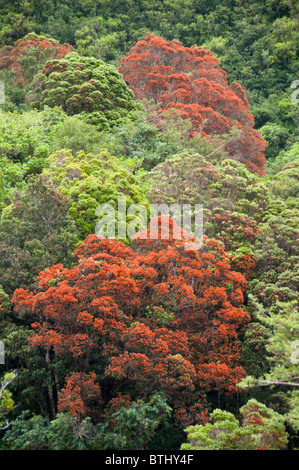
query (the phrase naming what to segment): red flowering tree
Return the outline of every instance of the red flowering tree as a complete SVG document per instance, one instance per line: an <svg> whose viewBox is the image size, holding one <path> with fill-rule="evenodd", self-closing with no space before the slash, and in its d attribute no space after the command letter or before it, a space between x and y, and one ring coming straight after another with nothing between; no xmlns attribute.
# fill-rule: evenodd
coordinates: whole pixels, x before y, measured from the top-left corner
<svg viewBox="0 0 299 470"><path fill-rule="evenodd" d="M50 59L60 59L73 50L72 46L68 44L61 45L58 41L33 33L29 33L24 38L19 40L12 46L4 46L0 51L0 71L9 72L9 71L13 72L14 78L14 85L20 83L24 86L29 84L33 77L42 66Z"/></svg>
<svg viewBox="0 0 299 470"><path fill-rule="evenodd" d="M254 124L253 116L249 112L249 105L242 87L237 83L228 84L226 72L221 69L218 59L209 51L197 46L190 47L184 47L180 42L175 40L168 42L157 36L147 35L144 40L140 41L132 48L127 57L121 58L119 70L138 99L147 99L150 103L154 103L159 122L165 113L175 109L179 111L183 117L188 118L192 121L191 137L198 133L213 140L213 134L227 134L233 126L240 130L240 137L232 140L226 144L225 148L231 156L245 164L250 171L263 175L265 171L265 155L266 143L258 131L253 128Z"/></svg>
<svg viewBox="0 0 299 470"><path fill-rule="evenodd" d="M94 388L95 382L93 375L88 390L81 375L68 377L64 390L57 392L59 396L58 409L68 408L79 415L85 415L90 399L103 399L104 405L109 407L120 393L128 396L130 400L147 399L158 391L163 392L174 410L174 417L184 425L206 421L206 399L211 390L230 395L237 391L236 385L245 374L240 364L240 338L250 318L242 308L243 294L246 289L246 279L239 273L232 271L227 254L217 241L205 239L201 249L188 250L186 242L193 238L181 232L181 240L176 240L178 229L171 220L167 238L161 239L166 230L165 219L159 218L158 223L158 235L155 240L149 238L151 225L147 232L136 234L134 249L126 246L121 242L89 236L76 250L74 254L79 263L72 269L67 269L59 264L39 274L37 293L19 289L15 292L13 300L17 314L29 313L37 319L32 325L36 333L31 338L32 347L40 347L61 360L77 374L96 373L99 388ZM100 389L104 391L103 398L99 396Z"/></svg>
<svg viewBox="0 0 299 470"><path fill-rule="evenodd" d="M95 412L94 411L98 409L102 403L101 398L101 390L99 385L95 383L96 377L95 373L86 374L84 373L72 373L66 379L66 387L60 392L58 412L70 412L71 414L79 419L88 416L94 416Z"/></svg>

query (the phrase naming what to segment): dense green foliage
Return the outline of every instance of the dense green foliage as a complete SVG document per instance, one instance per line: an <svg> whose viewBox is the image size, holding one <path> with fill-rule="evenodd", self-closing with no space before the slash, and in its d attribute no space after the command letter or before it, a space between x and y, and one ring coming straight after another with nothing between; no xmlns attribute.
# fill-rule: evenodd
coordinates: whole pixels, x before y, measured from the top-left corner
<svg viewBox="0 0 299 470"><path fill-rule="evenodd" d="M143 194L141 189L137 184L133 175L119 165L116 159L110 155L107 151L103 150L98 155L87 154L80 152L73 156L71 152L67 150L61 150L49 157L49 167L42 173L68 198L69 204L69 210L71 215L74 219L79 230L82 240L90 233L95 233L95 229L97 220L97 207L102 204L112 204L117 213L118 205L118 197L122 196L126 197L126 201L128 205L141 203L147 206L148 203Z"/></svg>
<svg viewBox="0 0 299 470"><path fill-rule="evenodd" d="M186 429L188 437L189 443L181 446L181 450L277 450L284 449L287 441L287 435L283 423L283 418L272 410L252 399L245 405L240 410L242 417L242 424L241 426L233 414L218 409L214 410L210 417L210 422L204 426L192 426Z"/></svg>
<svg viewBox="0 0 299 470"><path fill-rule="evenodd" d="M299 120L298 2L294 0L135 0L2 0L0 8L0 80L4 85L5 99L0 95L0 359L5 347L5 361L0 361L0 449L7 450L298 450L299 406L298 244ZM182 231L178 241L176 221L172 219L165 238L167 214L153 219L145 228L138 217L141 206L149 223L151 204L184 205L203 205L204 238L188 248L189 234ZM117 241L96 236L98 225L105 215L106 206L115 209ZM137 209L120 218L119 198ZM135 237L118 237L118 228L134 228ZM154 226L157 238L149 237Z"/></svg>
<svg viewBox="0 0 299 470"><path fill-rule="evenodd" d="M212 51L221 60L221 65L227 73L229 82L236 81L245 88L255 119L257 128L262 128L263 136L268 137L269 151L268 156L272 157L292 145L298 136L298 109L289 99L291 92L290 85L297 78L298 70L298 5L298 1L270 0L261 3L254 0L239 1L235 0L187 0L137 1L126 0L118 1L97 0L93 2L85 0L65 1L50 0L41 3L37 0L23 2L15 0L14 2L4 1L2 5L3 15L3 25L0 31L0 45L10 45L32 31L57 39L61 44L69 43L81 54L101 58L116 65L119 59L127 54L131 47L149 33L157 34L167 40L177 39L189 47L196 44Z"/></svg>
<svg viewBox="0 0 299 470"><path fill-rule="evenodd" d="M75 224L68 213L68 201L47 181L41 177L39 177L30 181L22 192L15 194L12 204L6 207L3 211L0 224L0 283L7 293L12 294L17 286L30 286L43 267L53 264L64 263L68 264L71 259L71 255L78 237Z"/></svg>
<svg viewBox="0 0 299 470"><path fill-rule="evenodd" d="M32 106L42 110L44 105L53 107L59 106L69 114L84 114L85 120L104 128L114 125L136 108L136 103L133 99L133 94L127 87L122 77L115 67L93 58L79 56L75 53L70 53L62 59L49 60L41 71L35 75L28 93L26 99Z"/></svg>
<svg viewBox="0 0 299 470"><path fill-rule="evenodd" d="M235 262L243 263L250 262L252 254L252 246L257 236L258 226L261 221L262 215L267 205L268 192L266 184L258 177L249 172L242 164L229 160L224 160L220 166L214 163L206 157L185 152L181 154L174 155L155 167L152 171L147 173L145 177L149 188L148 192L149 202L159 204L192 204L194 209L196 203L203 205L203 218L204 234L210 238L214 237L222 241L227 251L235 258ZM247 265L245 271L250 270Z"/></svg>

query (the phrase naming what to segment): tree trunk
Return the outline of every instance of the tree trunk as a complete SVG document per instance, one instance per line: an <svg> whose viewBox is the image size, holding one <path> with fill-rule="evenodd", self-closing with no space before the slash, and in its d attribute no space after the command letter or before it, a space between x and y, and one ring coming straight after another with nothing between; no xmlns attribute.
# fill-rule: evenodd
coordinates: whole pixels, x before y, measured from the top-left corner
<svg viewBox="0 0 299 470"><path fill-rule="evenodd" d="M52 376L50 368L50 353L48 348L46 351L46 356L45 356L47 364L49 369L50 383L48 387L48 391L49 399L51 414L51 418L54 419L56 414L54 397L52 385L51 384L52 380Z"/></svg>

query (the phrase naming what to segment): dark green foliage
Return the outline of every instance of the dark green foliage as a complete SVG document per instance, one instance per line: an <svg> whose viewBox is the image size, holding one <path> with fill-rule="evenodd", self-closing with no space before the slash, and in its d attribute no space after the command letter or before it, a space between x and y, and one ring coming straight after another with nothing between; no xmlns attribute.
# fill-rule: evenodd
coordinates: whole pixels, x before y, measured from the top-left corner
<svg viewBox="0 0 299 470"><path fill-rule="evenodd" d="M264 214L256 244L255 254L257 261L254 278L251 284L251 290L254 294L264 306L269 307L278 300L283 301L298 300L298 225L298 164L295 162L286 166L283 171L275 175L271 183L272 199Z"/></svg>
<svg viewBox="0 0 299 470"><path fill-rule="evenodd" d="M196 204L201 204L203 208L203 230L205 236L221 240L230 256L235 269L244 273L246 277L250 277L254 265L253 254L253 248L258 232L258 226L268 202L267 186L263 180L249 172L243 164L228 159L217 163L212 159L193 153L184 152L173 156L167 159L145 175L145 180L148 186L148 197L151 204L192 204L193 212Z"/></svg>
<svg viewBox="0 0 299 470"><path fill-rule="evenodd" d="M77 419L67 414L59 414L54 420L50 421L48 417L38 415L28 418L29 412L25 411L13 422L11 427L5 436L1 444L2 450L92 450L97 448L96 443L97 438L95 427L88 417L81 422L77 422Z"/></svg>
<svg viewBox="0 0 299 470"><path fill-rule="evenodd" d="M243 346L244 366L249 376L240 384L241 388L246 388L252 396L264 389L264 397L273 409L283 415L288 427L290 448L294 448L295 436L298 431L298 341L298 259L298 163L294 162L285 166L283 170L275 175L269 183L270 195L270 203L265 211L256 242L255 252L256 262L253 278L249 284L249 298L248 307L257 324L253 323L245 335Z"/></svg>
<svg viewBox="0 0 299 470"><path fill-rule="evenodd" d="M123 407L113 413L103 425L99 425L99 428L104 448L109 449L134 450L144 450L148 449L149 444L161 424L166 423L165 432L167 429L167 421L169 421L171 414L171 409L167 404L164 398L156 393L147 404L142 400L132 403L127 407Z"/></svg>
<svg viewBox="0 0 299 470"><path fill-rule="evenodd" d="M31 180L23 191L15 194L12 204L6 207L2 214L0 221L0 282L7 293L12 294L16 287L30 287L40 271L54 264L63 263L69 264L72 252L77 239L76 229L73 221L68 212L67 200L50 184L42 177Z"/></svg>
<svg viewBox="0 0 299 470"><path fill-rule="evenodd" d="M266 346L270 333L268 329L263 325L257 322L252 322L247 329L244 336L242 348L243 366L247 374L255 377L259 377L261 375L269 369L268 360L267 362Z"/></svg>
<svg viewBox="0 0 299 470"><path fill-rule="evenodd" d="M178 450L187 439L181 450L208 449L291 449L298 446L298 367L297 358L299 270L298 265L298 152L299 106L290 98L295 89L290 86L299 78L298 45L298 2L294 0L135 0L2 0L0 7L0 79L5 81L5 104L0 104L0 339L6 348L0 383L0 428L11 424L0 434L0 448L4 450L131 450L135 449ZM85 359L86 352L75 361L68 355L59 358L53 349L30 346L38 313L14 309L11 299L15 289L21 287L35 291L37 274L58 262L72 268L72 252L78 241L95 232L97 205L111 203L117 211L117 200L120 195L127 197L127 203L140 203L148 207L147 194L151 202L203 203L205 210L205 234L224 243L233 269L246 274L247 286L242 307L252 319L240 340L242 366L248 375L241 383L239 397L221 396L217 405L217 391L212 388L207 397L209 412L198 425L183 430L174 420L174 405L159 395L135 389L133 401L127 400L125 385L119 395L115 378L106 379L102 392L105 405L96 403L97 419L92 422L93 409L82 419L57 410L58 395L63 386L62 378L72 374ZM211 51L227 74L228 83L237 82L244 88L257 129L268 143L266 178L258 178L223 151L223 143L233 135L221 135L213 143L204 138L188 139L191 122L168 115L156 128L148 103L137 103L117 69L120 59L149 33L169 41L178 40L186 47L201 46ZM176 328L174 309L158 314L146 306L145 322L156 321L160 328ZM112 341L105 354L96 347L91 354L92 367L100 374ZM62 55L55 55L52 49L26 48L27 40L56 45ZM198 403L190 393L190 409ZM69 43L75 51L65 57L68 47Z"/></svg>

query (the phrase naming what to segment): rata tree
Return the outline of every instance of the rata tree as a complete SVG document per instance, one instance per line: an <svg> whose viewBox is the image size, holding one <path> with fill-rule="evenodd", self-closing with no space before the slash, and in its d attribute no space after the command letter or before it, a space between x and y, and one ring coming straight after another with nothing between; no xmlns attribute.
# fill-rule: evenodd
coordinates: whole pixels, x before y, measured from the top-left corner
<svg viewBox="0 0 299 470"><path fill-rule="evenodd" d="M76 417L80 420L86 416L97 417L96 413L101 407L102 402L101 397L101 391L100 387L96 382L96 374L92 373L88 374L84 373L73 373L66 377L66 384L60 394L58 411L61 413L65 411Z"/></svg>
<svg viewBox="0 0 299 470"><path fill-rule="evenodd" d="M152 227L134 236L134 249L118 241L91 235L73 252L77 263L71 270L59 264L41 272L37 279L37 288L35 292L19 289L15 291L13 300L15 315L32 319L34 333L30 338L30 347L49 357L49 367L54 367L58 360L57 380L53 378L53 396L58 396L58 409L73 411L80 418L88 408L97 383L102 393L92 411L97 411L101 401L104 409L121 394L128 397L129 401L148 400L157 392L162 393L173 410L173 416L178 424L206 423L207 399L216 392L220 398L224 393L228 398L238 391L236 385L244 376L244 371L240 365L241 339L249 320L248 314L242 309L243 295L246 288L245 277L232 270L223 247L216 240L205 240L202 249L187 249L192 238L181 232L181 240L176 239L178 227L171 221L167 240L161 236L164 232L163 219L158 218L158 236L154 239L149 237ZM81 374L95 373L90 383L91 396L80 389L85 385Z"/></svg>
<svg viewBox="0 0 299 470"><path fill-rule="evenodd" d="M223 247L217 240L203 238L203 247L197 246L197 241L167 217L162 217L152 221L148 230L135 236L136 243L141 251L149 249L158 255L148 254L155 269L159 274L160 283L155 286L155 296L158 302L159 308L168 313L173 313L183 331L187 334L190 350L197 375L197 379L203 384L206 391L216 390L219 394L224 391L229 394L236 391L235 384L244 372L239 365L241 347L240 336L245 330L249 320L248 314L241 308L247 284L243 275L232 270L228 256ZM149 298L145 298L145 306L150 304ZM206 316L207 312L211 307L211 313ZM156 311L151 314L155 318Z"/></svg>
<svg viewBox="0 0 299 470"><path fill-rule="evenodd" d="M194 212L197 203L203 206L203 229L206 236L220 240L229 254L236 270L239 270L249 278L254 267L254 259L253 248L264 212L268 202L268 191L267 186L260 177L249 172L244 165L232 160L226 160L219 164L214 163L209 159L200 155L186 152L171 156L143 177L148 188L148 198L151 204L161 205L165 204L169 205L176 204L182 207L189 204Z"/></svg>
<svg viewBox="0 0 299 470"><path fill-rule="evenodd" d="M72 51L73 47L68 44L61 44L57 41L51 38L47 38L41 35L34 33L29 33L23 39L19 39L13 46L5 46L0 49L0 75L5 83L5 92L10 96L17 98L17 90L20 96L23 95L35 75L45 64L49 59L60 59Z"/></svg>
<svg viewBox="0 0 299 470"><path fill-rule="evenodd" d="M127 57L121 58L119 70L138 99L145 99L154 105L153 119L159 124L163 119L163 115L174 110L179 111L182 116L191 120L193 125L190 134L190 138L198 133L212 140L214 135L228 134L234 126L241 132L239 138L234 138L224 146L232 157L245 164L250 171L263 175L265 171L265 155L266 143L259 132L254 129L254 118L249 112L249 105L242 87L237 82L228 83L226 73L219 65L219 60L209 51L197 46L190 47L184 47L180 42L175 40L168 42L160 37L148 34L145 38L132 47Z"/></svg>
<svg viewBox="0 0 299 470"><path fill-rule="evenodd" d="M133 98L133 93L126 85L121 75L113 65L105 64L102 60L89 57L82 57L73 52L61 59L49 60L35 78L26 97L27 102L34 107L41 109L46 105L52 107L59 106L70 115L79 114L84 116L85 120L104 128L108 128L118 123L124 118L131 116L137 105Z"/></svg>

